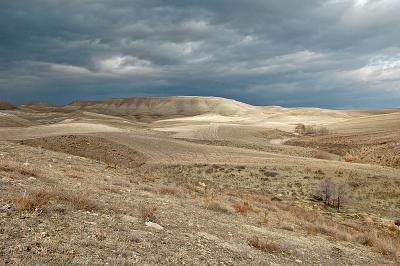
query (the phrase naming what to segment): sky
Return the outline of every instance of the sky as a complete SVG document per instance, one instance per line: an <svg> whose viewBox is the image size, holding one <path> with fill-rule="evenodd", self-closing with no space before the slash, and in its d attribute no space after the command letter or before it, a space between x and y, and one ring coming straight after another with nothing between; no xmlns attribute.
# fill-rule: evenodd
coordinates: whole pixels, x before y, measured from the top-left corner
<svg viewBox="0 0 400 266"><path fill-rule="evenodd" d="M14 0L0 2L0 98L19 103L29 100L38 100L56 103L67 103L75 99L104 99L114 97L185 95L218 96L230 98L256 105L309 106L332 108L400 107L400 0L195 0Z"/></svg>

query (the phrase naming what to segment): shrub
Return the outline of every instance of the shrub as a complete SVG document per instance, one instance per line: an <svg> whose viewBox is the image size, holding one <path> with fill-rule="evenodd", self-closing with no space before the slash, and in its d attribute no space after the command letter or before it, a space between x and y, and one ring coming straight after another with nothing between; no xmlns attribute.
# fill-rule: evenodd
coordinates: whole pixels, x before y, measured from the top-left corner
<svg viewBox="0 0 400 266"><path fill-rule="evenodd" d="M279 252L283 252L283 250L281 246L273 242L265 240L266 239L261 239L257 236L252 236L254 237L249 238L247 242L248 244L249 245L257 249L267 252L272 252L270 253Z"/></svg>
<svg viewBox="0 0 400 266"><path fill-rule="evenodd" d="M229 210L221 205L219 202L215 201L205 201L205 208L212 211L224 213L229 213Z"/></svg>
<svg viewBox="0 0 400 266"><path fill-rule="evenodd" d="M317 151L314 156L317 160L318 159L330 160L331 158L330 154L326 152L322 151Z"/></svg>
<svg viewBox="0 0 400 266"><path fill-rule="evenodd" d="M87 198L83 195L79 194L73 194L67 197L66 198L69 203L70 203L76 208L80 210L90 211L95 210L99 208L98 204L91 200Z"/></svg>
<svg viewBox="0 0 400 266"><path fill-rule="evenodd" d="M14 203L17 209L22 210L30 210L28 211L39 210L45 208L49 204L51 197L51 196L48 192L44 191L40 191L27 195L25 194L21 196L14 199Z"/></svg>
<svg viewBox="0 0 400 266"><path fill-rule="evenodd" d="M279 173L270 171L265 171L264 174L265 176L270 177L275 177L279 175Z"/></svg>
<svg viewBox="0 0 400 266"><path fill-rule="evenodd" d="M334 206L338 209L340 209L341 205L347 201L348 201L350 192L349 187L344 183L338 183L331 180L333 179L327 178L320 183L319 192L324 202L325 206Z"/></svg>
<svg viewBox="0 0 400 266"><path fill-rule="evenodd" d="M300 123L301 124L297 124L295 128L295 133L296 133L301 136L304 135L305 131L306 128L304 124Z"/></svg>
<svg viewBox="0 0 400 266"><path fill-rule="evenodd" d="M343 160L346 162L352 162L358 160L358 157L350 154L347 154L343 156Z"/></svg>
<svg viewBox="0 0 400 266"><path fill-rule="evenodd" d="M156 207L148 207L141 203L138 208L139 213L139 217L142 223L149 222L157 222L156 214L158 210Z"/></svg>
<svg viewBox="0 0 400 266"><path fill-rule="evenodd" d="M28 164L24 164L19 162L13 161L6 161L0 160L0 170L7 172L15 172L27 177L31 176L35 177L39 177L41 176L41 172L36 168Z"/></svg>
<svg viewBox="0 0 400 266"><path fill-rule="evenodd" d="M376 238L374 242L374 247L381 253L385 255L390 255L394 257L396 257L400 256L400 248L399 244L392 240L388 240L384 239Z"/></svg>
<svg viewBox="0 0 400 266"><path fill-rule="evenodd" d="M320 136L329 134L329 130L325 127L320 127L313 125L306 125L304 129L304 133L301 135L314 136Z"/></svg>
<svg viewBox="0 0 400 266"><path fill-rule="evenodd" d="M253 210L252 206L246 201L242 202L238 202L233 204L233 206L237 213L239 213L243 215L247 215L248 212Z"/></svg>
<svg viewBox="0 0 400 266"><path fill-rule="evenodd" d="M376 233L372 231L370 231L366 232L360 233L354 236L353 241L354 241L363 245L367 246L374 247L381 253L385 255L390 255L395 257L400 255L400 248L399 244L392 240L379 237Z"/></svg>
<svg viewBox="0 0 400 266"><path fill-rule="evenodd" d="M338 240L350 241L352 238L352 236L350 232L344 228L340 226L332 224L328 224L323 221L319 220L311 223L307 223L306 227L306 231L310 234L317 234L317 233L329 236L334 238Z"/></svg>
<svg viewBox="0 0 400 266"><path fill-rule="evenodd" d="M164 194L164 195L166 194L174 196L178 196L179 195L178 191L179 192L177 188L175 187L169 187L165 186L161 188L160 187L159 192L160 194Z"/></svg>
<svg viewBox="0 0 400 266"><path fill-rule="evenodd" d="M90 211L94 210L99 209L99 205L95 202L89 199L85 194L81 193L77 193L60 189L54 189L55 191L55 195L59 201L64 202L71 205L75 208L81 210Z"/></svg>
<svg viewBox="0 0 400 266"><path fill-rule="evenodd" d="M362 244L363 245L372 247L374 244L376 236L374 233L370 232L363 232L365 233L360 233L354 236L353 240L358 243Z"/></svg>
<svg viewBox="0 0 400 266"><path fill-rule="evenodd" d="M397 241L389 238L379 237L371 228L363 229L366 231L355 233L357 231L353 229L351 230L342 226L332 224L328 224L322 221L317 221L319 222L309 223L306 225L306 229L309 234L316 234L318 233L333 237L338 240L341 240L355 242L367 246L376 248L379 252L385 255L389 255L395 257L400 256L400 243Z"/></svg>

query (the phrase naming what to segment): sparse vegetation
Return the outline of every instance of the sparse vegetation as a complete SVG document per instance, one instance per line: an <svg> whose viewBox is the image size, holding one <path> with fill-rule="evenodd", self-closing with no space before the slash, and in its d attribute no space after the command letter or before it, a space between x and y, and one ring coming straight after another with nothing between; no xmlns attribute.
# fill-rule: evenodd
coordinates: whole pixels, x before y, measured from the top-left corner
<svg viewBox="0 0 400 266"><path fill-rule="evenodd" d="M48 206L51 202L54 204L60 203L64 203L68 204L77 209L82 210L90 211L94 210L99 209L99 205L86 197L85 195L55 187L54 186L51 192L43 190L29 192L25 192L21 195L19 195L14 198L14 202L17 209L22 210L41 210Z"/></svg>
<svg viewBox="0 0 400 266"><path fill-rule="evenodd" d="M248 239L248 244L253 247L257 249L261 250L265 252L275 253L277 252L282 253L286 251L283 247L276 243L265 239L260 238L257 236L252 236L252 237Z"/></svg>
<svg viewBox="0 0 400 266"><path fill-rule="evenodd" d="M295 133L296 133L301 136L320 136L327 135L329 134L329 130L325 127L323 126L309 125L305 125L301 123L295 127Z"/></svg>
<svg viewBox="0 0 400 266"><path fill-rule="evenodd" d="M26 192L21 195L15 197L14 199L14 203L17 209L20 210L36 211L41 210L49 205L51 198L51 194L43 190L35 192L27 193Z"/></svg>
<svg viewBox="0 0 400 266"><path fill-rule="evenodd" d="M165 186L164 186L159 189L159 193L166 195L166 194L169 195L176 196L180 196L180 195L179 191L177 187Z"/></svg>
<svg viewBox="0 0 400 266"><path fill-rule="evenodd" d="M331 158L330 154L326 152L322 151L317 151L314 156L315 158L319 159L330 160Z"/></svg>
<svg viewBox="0 0 400 266"><path fill-rule="evenodd" d="M157 213L159 208L151 206L147 206L143 203L140 203L138 207L138 211L140 220L142 223L149 222L157 222L156 212Z"/></svg>
<svg viewBox="0 0 400 266"><path fill-rule="evenodd" d="M347 162L353 162L359 159L357 158L359 157L349 154L347 154L343 156L343 160Z"/></svg>
<svg viewBox="0 0 400 266"><path fill-rule="evenodd" d="M19 174L25 177L41 177L41 172L35 167L28 163L24 163L12 160L7 161L3 160L0 159L0 171L9 172L14 172Z"/></svg>
<svg viewBox="0 0 400 266"><path fill-rule="evenodd" d="M240 201L242 202L237 202L233 204L233 206L236 212L242 215L246 215L249 213L247 212L253 211L253 207L252 206L249 202L245 201Z"/></svg>
<svg viewBox="0 0 400 266"><path fill-rule="evenodd" d="M59 200L67 203L72 205L75 208L80 210L91 211L100 209L100 205L94 201L88 198L85 194L81 193L69 192L64 191L60 194L58 194L58 198Z"/></svg>
<svg viewBox="0 0 400 266"><path fill-rule="evenodd" d="M229 210L225 207L218 201L217 200L212 198L213 197L205 197L204 202L204 207L208 210L214 211L217 212L225 213L229 213Z"/></svg>

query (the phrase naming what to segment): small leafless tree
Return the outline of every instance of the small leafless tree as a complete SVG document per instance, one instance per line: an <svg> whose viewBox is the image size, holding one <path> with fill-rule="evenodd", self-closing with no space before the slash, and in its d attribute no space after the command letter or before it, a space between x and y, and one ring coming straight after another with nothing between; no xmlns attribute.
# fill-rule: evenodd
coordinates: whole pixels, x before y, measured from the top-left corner
<svg viewBox="0 0 400 266"><path fill-rule="evenodd" d="M342 205L342 204L348 201L350 193L350 190L347 184L343 183L335 182L331 179L329 178L325 178L320 184L319 191L325 206L335 206L339 210Z"/></svg>
<svg viewBox="0 0 400 266"><path fill-rule="evenodd" d="M300 123L296 125L295 129L295 133L296 133L301 136L303 136L305 132L306 127L305 126L304 124Z"/></svg>
<svg viewBox="0 0 400 266"><path fill-rule="evenodd" d="M323 201L325 205L326 206L330 206L332 201L332 197L334 196L335 186L334 182L329 178L325 178L320 184L320 186L319 190Z"/></svg>
<svg viewBox="0 0 400 266"><path fill-rule="evenodd" d="M337 209L339 210L342 204L348 201L349 195L349 187L344 183L339 183L335 185L335 204Z"/></svg>
<svg viewBox="0 0 400 266"><path fill-rule="evenodd" d="M329 130L326 127L322 126L310 125L306 125L304 129L304 135L309 136L320 136L327 135L329 134Z"/></svg>

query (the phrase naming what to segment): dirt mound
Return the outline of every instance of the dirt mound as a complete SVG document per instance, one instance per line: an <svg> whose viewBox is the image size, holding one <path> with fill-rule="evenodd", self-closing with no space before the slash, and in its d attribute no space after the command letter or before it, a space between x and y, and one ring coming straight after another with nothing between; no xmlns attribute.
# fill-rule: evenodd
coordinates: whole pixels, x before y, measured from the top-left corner
<svg viewBox="0 0 400 266"><path fill-rule="evenodd" d="M80 110L78 109L89 110L101 113L125 115L130 115L134 114L143 115L168 116L174 115L183 116L190 116L208 113L213 113L223 115L237 115L257 112L261 112L259 108L233 100L216 97L175 96L177 97L144 97L122 98L114 98L109 100L99 101L75 101L63 108L67 110Z"/></svg>
<svg viewBox="0 0 400 266"><path fill-rule="evenodd" d="M109 141L99 137L78 135L65 135L61 136L48 137L35 139L23 140L19 142L21 144L36 147L41 147L45 149L61 152L102 161L112 166L118 166L132 168L144 164L145 160L144 156L140 153L123 145Z"/></svg>
<svg viewBox="0 0 400 266"><path fill-rule="evenodd" d="M9 110L16 109L17 107L17 106L13 104L8 102L9 101L1 100L0 98L0 110Z"/></svg>

